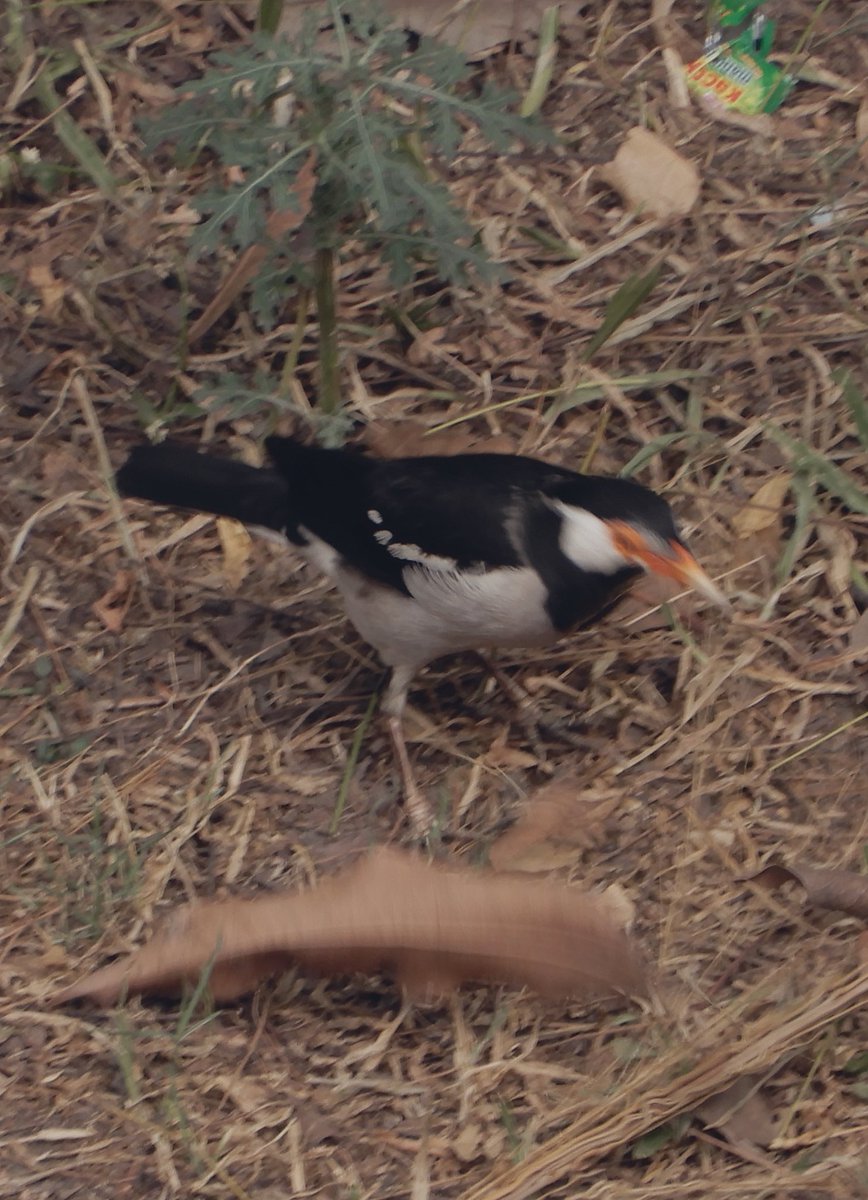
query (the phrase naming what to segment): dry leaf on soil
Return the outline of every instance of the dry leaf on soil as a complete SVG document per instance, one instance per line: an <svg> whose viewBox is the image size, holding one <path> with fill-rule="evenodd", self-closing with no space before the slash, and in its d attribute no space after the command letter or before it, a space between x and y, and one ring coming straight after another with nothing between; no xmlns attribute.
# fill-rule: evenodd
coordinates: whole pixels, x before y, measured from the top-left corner
<svg viewBox="0 0 868 1200"><path fill-rule="evenodd" d="M252 549L252 539L246 528L238 521L228 517L218 517L216 523L223 556L223 574L229 586L237 590L247 573L248 564Z"/></svg>
<svg viewBox="0 0 868 1200"><path fill-rule="evenodd" d="M193 904L177 913L167 930L137 951L60 991L54 1003L89 998L106 1005L128 994L174 995L195 982L210 965L209 988L216 1002L226 1002L254 989L261 980L294 964L318 974L388 970L412 996L429 996L450 990L465 980L525 984L548 996L588 993L638 993L644 989L644 976L637 954L604 899L566 886L499 876L491 872L432 864L415 854L382 848L313 889Z"/></svg>
<svg viewBox="0 0 868 1200"><path fill-rule="evenodd" d="M603 838L607 821L616 810L620 801L620 793L614 790L588 791L576 777L554 779L536 791L527 801L517 821L492 845L489 856L492 866L501 871L544 872L574 863L582 851L591 848Z"/></svg>
<svg viewBox="0 0 868 1200"><path fill-rule="evenodd" d="M792 477L790 473L780 471L761 483L750 499L732 518L733 530L736 536L731 545L732 566L746 567L750 563L750 574L742 577L746 582L757 573L762 577L764 587L771 584L770 571L779 558L782 546L784 507Z"/></svg>
<svg viewBox="0 0 868 1200"><path fill-rule="evenodd" d="M630 129L612 161L601 168L601 177L620 193L627 207L660 218L682 216L689 212L698 198L700 187L699 173L694 164L686 159L655 134L643 126Z"/></svg>
<svg viewBox="0 0 868 1200"><path fill-rule="evenodd" d="M423 36L432 36L456 46L472 58L492 51L512 40L538 32L541 19L551 0L476 0L469 4L460 0L382 0L382 10L391 14L401 27ZM284 6L279 27L281 33L294 36L301 30L305 12L315 0Z"/></svg>
<svg viewBox="0 0 868 1200"><path fill-rule="evenodd" d="M816 907L839 910L854 916L868 919L868 876L840 869L828 869L814 868L801 864L786 866L782 864L771 864L755 875L746 878L745 882L759 883L772 891L792 881L799 884L805 889L808 903Z"/></svg>
<svg viewBox="0 0 868 1200"><path fill-rule="evenodd" d="M756 1160L756 1147L769 1148L777 1133L777 1127L767 1102L759 1088L759 1080L763 1077L743 1076L723 1091L710 1098L694 1110L696 1114L707 1126L715 1128L738 1150L747 1158Z"/></svg>
<svg viewBox="0 0 868 1200"><path fill-rule="evenodd" d="M790 486L792 475L784 472L772 476L759 486L749 502L732 518L732 524L737 536L744 538L778 524L782 505Z"/></svg>
<svg viewBox="0 0 868 1200"><path fill-rule="evenodd" d="M57 315L63 300L66 290L66 284L55 276L50 265L46 263L36 263L28 269L27 274L30 284L39 292L45 316L50 319Z"/></svg>
<svg viewBox="0 0 868 1200"><path fill-rule="evenodd" d="M134 580L133 573L119 569L112 585L105 594L92 604L92 611L110 633L120 633L131 602Z"/></svg>

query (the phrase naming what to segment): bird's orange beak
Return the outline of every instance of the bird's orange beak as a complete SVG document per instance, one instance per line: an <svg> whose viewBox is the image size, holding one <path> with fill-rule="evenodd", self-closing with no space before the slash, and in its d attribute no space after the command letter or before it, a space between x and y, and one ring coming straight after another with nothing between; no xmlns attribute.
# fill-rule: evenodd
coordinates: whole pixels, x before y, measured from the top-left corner
<svg viewBox="0 0 868 1200"><path fill-rule="evenodd" d="M650 545L635 528L623 522L609 522L616 548L628 559L642 566L650 572L675 580L680 585L694 590L720 607L730 608L730 601L709 577L686 547L676 541L669 542L665 547Z"/></svg>

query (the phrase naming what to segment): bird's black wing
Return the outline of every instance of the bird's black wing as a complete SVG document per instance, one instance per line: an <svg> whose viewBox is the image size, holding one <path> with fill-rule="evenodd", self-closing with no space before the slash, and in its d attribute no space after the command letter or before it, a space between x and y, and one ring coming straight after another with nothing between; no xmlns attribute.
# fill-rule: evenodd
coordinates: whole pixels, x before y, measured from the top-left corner
<svg viewBox="0 0 868 1200"><path fill-rule="evenodd" d="M523 502L546 488L578 477L571 472L520 456L490 454L422 457L390 460L370 458L354 452L307 447L289 439L271 438L267 444L270 455L287 480L297 524L333 546L349 564L373 578L406 593L404 573L408 567L421 566L434 570L485 569L526 565L515 535L515 517Z"/></svg>
<svg viewBox="0 0 868 1200"><path fill-rule="evenodd" d="M615 606L640 570L631 566L609 575L580 569L561 549L562 515L551 502L563 498L581 507L592 502L588 492L593 489L595 505L598 481L531 459L515 456L471 455L376 462L372 468L368 493L373 505L366 515L384 549L405 566L419 564L434 570L461 570L530 567L539 574L547 590L546 609L554 627L562 631L581 627ZM637 486L636 493L651 494ZM616 505L612 515L622 515Z"/></svg>
<svg viewBox="0 0 868 1200"><path fill-rule="evenodd" d="M518 567L526 562L516 534L516 520L523 506L558 482L571 478L572 473L535 460L512 455L469 454L465 455L377 461L372 470L370 482L371 509L376 520L375 534L384 527L392 535L391 546L418 547L425 556L453 563L458 568Z"/></svg>

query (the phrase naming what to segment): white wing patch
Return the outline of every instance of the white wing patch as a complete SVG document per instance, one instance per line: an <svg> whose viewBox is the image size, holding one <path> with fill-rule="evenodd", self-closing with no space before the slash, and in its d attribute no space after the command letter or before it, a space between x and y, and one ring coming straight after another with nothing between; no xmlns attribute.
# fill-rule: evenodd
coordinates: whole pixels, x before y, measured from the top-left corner
<svg viewBox="0 0 868 1200"><path fill-rule="evenodd" d="M386 529L377 529L373 535L378 544L386 548L394 558L427 568L434 571L454 571L457 565L454 559L425 552L420 546L414 543L405 543L394 541L394 534ZM374 510L370 510L367 515L373 521L375 517L382 523L382 515Z"/></svg>
<svg viewBox="0 0 868 1200"><path fill-rule="evenodd" d="M452 558L426 553L422 548L415 544L391 543L387 548L394 557L411 563L415 566L422 566L433 572L455 571L457 562Z"/></svg>
<svg viewBox="0 0 868 1200"><path fill-rule="evenodd" d="M369 509L366 515L373 524L380 525L383 523L383 518L381 513L374 509Z"/></svg>

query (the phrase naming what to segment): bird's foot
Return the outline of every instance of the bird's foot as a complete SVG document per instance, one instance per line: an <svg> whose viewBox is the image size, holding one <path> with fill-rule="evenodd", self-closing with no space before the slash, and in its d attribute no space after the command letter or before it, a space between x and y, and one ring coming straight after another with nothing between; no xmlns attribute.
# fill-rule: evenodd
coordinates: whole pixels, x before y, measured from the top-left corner
<svg viewBox="0 0 868 1200"><path fill-rule="evenodd" d="M417 784L407 751L403 733L402 723L400 717L390 716L388 720L388 726L401 776L403 788L403 807L416 836L422 839L428 839L434 824L434 818L427 801Z"/></svg>

